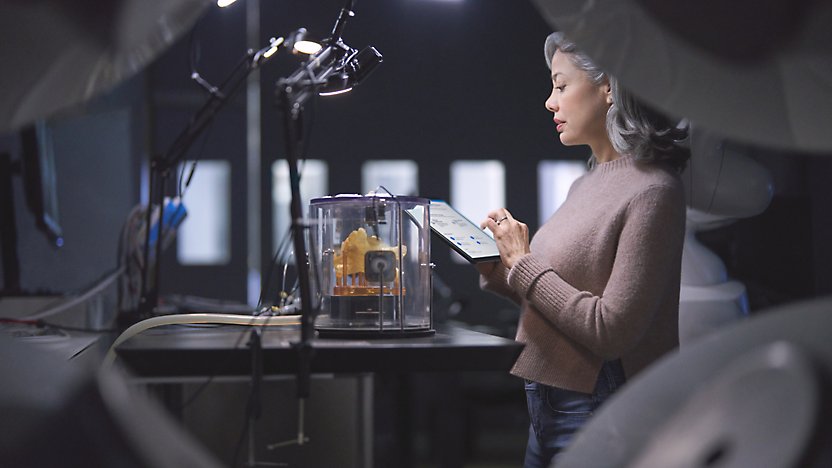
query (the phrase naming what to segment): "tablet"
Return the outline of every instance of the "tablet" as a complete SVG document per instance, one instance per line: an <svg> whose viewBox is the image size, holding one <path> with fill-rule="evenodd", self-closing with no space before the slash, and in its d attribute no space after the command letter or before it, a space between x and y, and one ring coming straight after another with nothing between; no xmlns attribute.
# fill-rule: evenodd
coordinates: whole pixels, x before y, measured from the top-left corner
<svg viewBox="0 0 832 468"><path fill-rule="evenodd" d="M474 263L500 260L498 248L494 239L477 225L457 211L444 201L440 200L431 200L430 209L430 227L433 232L467 260Z"/></svg>

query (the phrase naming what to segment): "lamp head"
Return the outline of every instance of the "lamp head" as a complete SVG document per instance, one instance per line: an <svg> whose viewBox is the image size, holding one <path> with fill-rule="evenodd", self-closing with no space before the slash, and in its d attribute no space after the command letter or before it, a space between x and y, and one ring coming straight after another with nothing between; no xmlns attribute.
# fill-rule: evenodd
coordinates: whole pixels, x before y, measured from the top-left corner
<svg viewBox="0 0 832 468"><path fill-rule="evenodd" d="M341 70L328 78L325 84L318 89L318 95L325 96L339 94L347 92L351 90L367 77L383 60L383 56L373 46L368 46L359 52L351 54L345 59Z"/></svg>
<svg viewBox="0 0 832 468"><path fill-rule="evenodd" d="M309 35L307 29L303 28L300 28L287 36L285 46L294 54L299 54L312 55L318 52L323 47L320 43L313 40Z"/></svg>

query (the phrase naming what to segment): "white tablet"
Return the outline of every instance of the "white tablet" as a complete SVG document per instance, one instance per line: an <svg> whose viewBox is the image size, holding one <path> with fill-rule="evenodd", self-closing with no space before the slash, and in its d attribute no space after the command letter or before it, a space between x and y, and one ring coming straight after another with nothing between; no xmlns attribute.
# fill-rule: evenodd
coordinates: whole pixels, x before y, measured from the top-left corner
<svg viewBox="0 0 832 468"><path fill-rule="evenodd" d="M430 209L430 227L433 232L467 260L473 263L500 260L498 248L493 238L476 224L451 207L447 202L440 200L431 200Z"/></svg>

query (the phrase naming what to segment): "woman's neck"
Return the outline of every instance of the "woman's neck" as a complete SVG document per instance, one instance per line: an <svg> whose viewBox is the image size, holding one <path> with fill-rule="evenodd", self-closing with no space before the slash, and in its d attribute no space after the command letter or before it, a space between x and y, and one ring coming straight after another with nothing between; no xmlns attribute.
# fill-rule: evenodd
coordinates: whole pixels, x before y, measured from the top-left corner
<svg viewBox="0 0 832 468"><path fill-rule="evenodd" d="M595 157L597 163L603 163L612 161L617 159L621 156L613 147L609 139L605 138L602 141L590 146L591 150Z"/></svg>

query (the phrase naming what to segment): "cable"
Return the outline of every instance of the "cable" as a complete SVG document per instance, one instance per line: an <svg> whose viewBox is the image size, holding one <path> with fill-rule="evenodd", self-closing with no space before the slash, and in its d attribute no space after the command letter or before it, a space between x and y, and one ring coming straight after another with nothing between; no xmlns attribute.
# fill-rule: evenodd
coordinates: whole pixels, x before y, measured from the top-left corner
<svg viewBox="0 0 832 468"><path fill-rule="evenodd" d="M58 314L75 306L87 300L91 297L99 293L105 289L123 273L125 269L124 267L119 267L108 276L103 279L96 285L95 285L85 293L77 297L71 299L56 306L42 310L28 318L35 320Z"/></svg>
<svg viewBox="0 0 832 468"><path fill-rule="evenodd" d="M67 331L72 331L92 333L111 333L119 330L114 329L97 329L82 327L78 327L56 324L39 319L18 319L14 318L0 317L0 323L7 323L27 325L34 326L40 328L50 328Z"/></svg>
<svg viewBox="0 0 832 468"><path fill-rule="evenodd" d="M187 179L183 188L182 184L187 164L183 163L178 171L179 173L177 188L177 194L181 200L184 196L185 192L189 186L198 162L202 156L208 140L212 133L214 120L211 120L202 138L202 143L198 152L195 158L193 158ZM197 27L195 26L190 35L189 40L189 65L191 74L191 78L195 80L199 83L204 82L197 70L197 66L200 59L201 50L195 37L197 32ZM212 93L217 91L215 87L210 87L206 89Z"/></svg>
<svg viewBox="0 0 832 468"><path fill-rule="evenodd" d="M187 399L187 400L178 407L178 411L182 411L194 402L199 396L213 381L217 374L217 371L213 371L209 376ZM229 361L231 357L230 355L226 355L224 359L217 364L216 369L220 369ZM237 349L242 341L246 334L241 332L232 349ZM249 323L248 326L253 326L253 323Z"/></svg>
<svg viewBox="0 0 832 468"><path fill-rule="evenodd" d="M177 192L180 199L184 198L185 193L190 184L196 168L197 164L201 159L208 141L212 134L214 121L212 120L208 125L202 138L202 143L199 150L194 158L192 158L191 167L187 178L184 178L185 168L186 164L184 162L180 170L180 175L177 187ZM182 185L183 177L185 181L184 188Z"/></svg>
<svg viewBox="0 0 832 468"><path fill-rule="evenodd" d="M217 370L211 372L208 378L188 397L186 401L179 406L178 411L182 411L195 401L214 379L219 369L221 369L230 359L231 355L226 355L224 359L217 364L216 368ZM232 349L237 349L240 345L245 334L246 333L241 333L235 342ZM255 322L251 321L246 325L250 326Z"/></svg>
<svg viewBox="0 0 832 468"><path fill-rule="evenodd" d="M122 343L142 332L155 327L174 324L193 324L208 323L256 326L266 323L271 326L300 325L300 316L296 315L275 317L261 316L254 317L230 314L217 314L197 313L195 314L181 314L153 317L139 322L129 327L115 340L109 349L102 365L104 368L112 365L116 358L115 348ZM276 321L269 323L271 318Z"/></svg>
<svg viewBox="0 0 832 468"><path fill-rule="evenodd" d="M117 297L118 311L133 310L138 307L138 293L140 288L141 262L141 255L136 255L137 249L140 244L137 238L143 220L145 207L141 204L137 204L129 213L122 228L118 249L117 258L118 266L125 268L124 274L120 277Z"/></svg>
<svg viewBox="0 0 832 468"><path fill-rule="evenodd" d="M260 311L263 305L263 302L267 292L275 266L282 255L284 250L288 244L287 239L291 239L291 227L284 236L282 236L268 269L261 291L256 309Z"/></svg>

